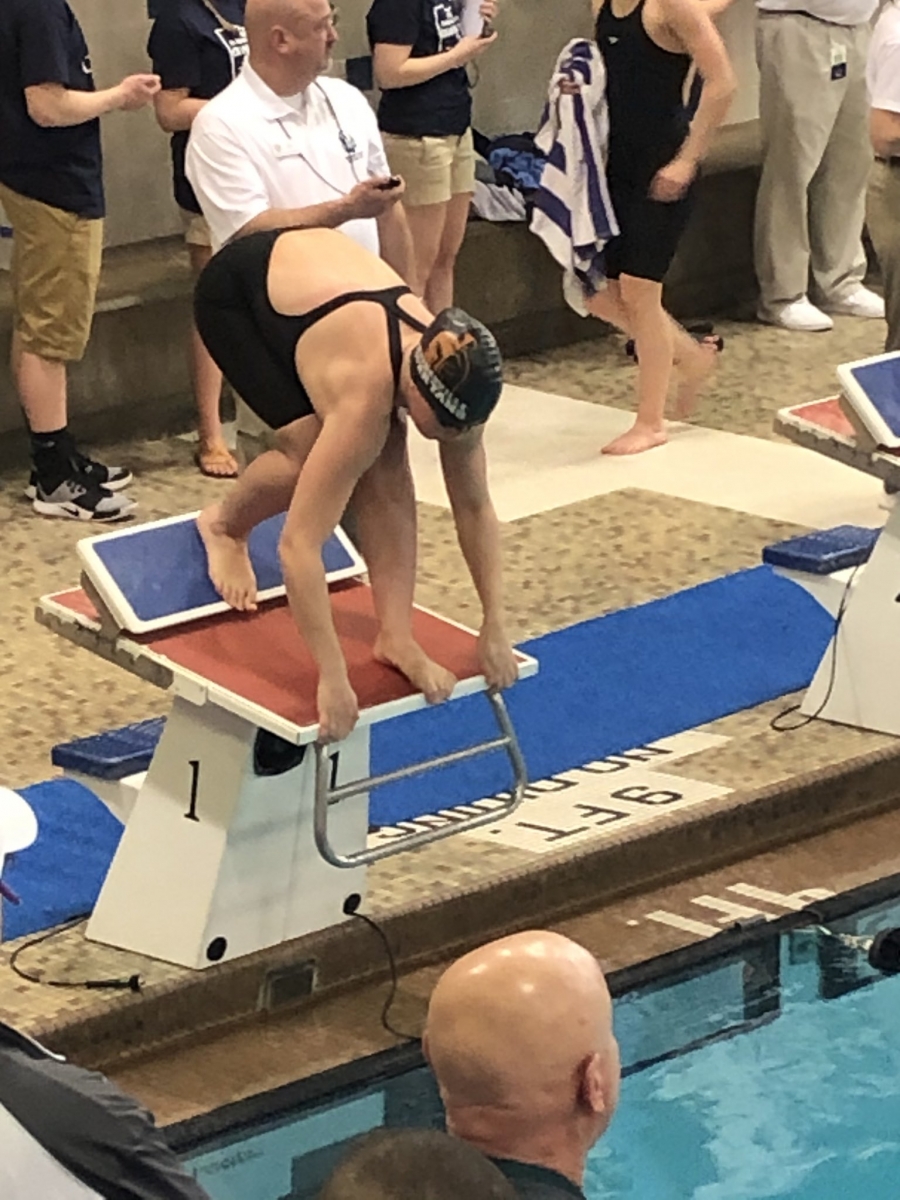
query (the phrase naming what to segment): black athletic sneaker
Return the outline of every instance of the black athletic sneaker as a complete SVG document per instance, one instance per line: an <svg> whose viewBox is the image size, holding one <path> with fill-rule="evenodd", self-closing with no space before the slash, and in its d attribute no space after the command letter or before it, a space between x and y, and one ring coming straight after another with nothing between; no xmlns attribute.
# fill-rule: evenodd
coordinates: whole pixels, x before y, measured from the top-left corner
<svg viewBox="0 0 900 1200"><path fill-rule="evenodd" d="M49 492L45 492L38 481L35 486L34 511L42 516L61 517L85 521L117 521L127 517L136 506L136 502L123 494L114 494L107 489L82 476L74 475Z"/></svg>
<svg viewBox="0 0 900 1200"><path fill-rule="evenodd" d="M104 488L111 492L118 492L128 487L133 480L132 472L122 467L112 467L96 461L77 451L70 458L75 474L93 485ZM37 494L37 473L33 468L24 494L27 499L34 500Z"/></svg>

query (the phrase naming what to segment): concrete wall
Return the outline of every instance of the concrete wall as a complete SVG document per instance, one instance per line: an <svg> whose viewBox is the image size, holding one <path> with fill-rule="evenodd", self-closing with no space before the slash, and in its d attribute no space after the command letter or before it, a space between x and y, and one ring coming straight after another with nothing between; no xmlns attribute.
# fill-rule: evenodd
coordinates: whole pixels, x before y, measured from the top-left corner
<svg viewBox="0 0 900 1200"><path fill-rule="evenodd" d="M567 0L551 5L545 0L501 0L498 44L479 62L480 79L475 91L475 118L478 128L490 135L532 129L540 116L551 68L560 49L572 37L589 35L591 24L588 0ZM103 121L109 215L107 238L109 246L138 242L175 233L180 225L171 195L167 138L159 131L151 111L132 114L112 114ZM149 27L145 0L70 0L85 30L91 50L98 87L107 86L129 73L148 69L145 48ZM728 119L735 124L757 116L757 77L753 51L753 0L736 0L719 22L739 75L740 91ZM366 54L365 16L370 0L341 0L341 41L338 47L338 59Z"/></svg>
<svg viewBox="0 0 900 1200"><path fill-rule="evenodd" d="M102 118L108 206L107 244L111 246L143 241L176 232L181 226L172 196L168 138L159 130L151 109L135 113L114 113ZM145 50L150 23L146 14L146 0L69 0L83 27L91 52L97 88L109 86L128 74L149 70Z"/></svg>

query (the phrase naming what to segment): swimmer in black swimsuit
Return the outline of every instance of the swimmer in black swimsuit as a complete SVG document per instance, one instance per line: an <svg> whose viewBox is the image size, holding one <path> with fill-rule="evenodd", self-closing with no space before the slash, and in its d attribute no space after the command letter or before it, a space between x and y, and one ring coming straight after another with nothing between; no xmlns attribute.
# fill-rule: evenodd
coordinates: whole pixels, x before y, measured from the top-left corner
<svg viewBox="0 0 900 1200"><path fill-rule="evenodd" d="M681 375L676 416L688 416L700 384L714 366L716 348L712 343L698 344L666 314L662 306L662 283L688 216L691 189L713 132L725 116L736 86L724 46L710 18L710 7L699 0L594 0L597 41L606 65L609 124L608 183L621 234L607 245L608 287L586 302L589 312L627 332L635 340L639 365L637 415L632 428L603 448L606 454L634 454L666 441L664 411L674 363ZM684 85L692 60L703 80L702 98L689 125L685 106Z"/></svg>
<svg viewBox="0 0 900 1200"><path fill-rule="evenodd" d="M413 639L411 622L416 565L416 508L405 438L407 414L422 435L436 441L459 540L484 611L479 646L484 674L490 686L507 687L517 678L517 666L504 628L499 528L487 486L483 426L500 396L503 367L495 340L485 326L453 307L434 318L386 263L335 229L258 232L229 244L214 257L198 281L195 302L196 327L226 379L259 416L278 431L277 446L252 462L223 502L204 510L198 520L213 583L227 602L239 611L255 609L257 588L246 547L250 531L268 516L288 511L280 551L290 609L319 669L318 702L321 741L346 738L357 720L358 708L332 618L321 554L323 544L349 507L355 536L367 566L381 628L374 655L403 672L431 703L447 699L456 681L450 672L428 658Z"/></svg>

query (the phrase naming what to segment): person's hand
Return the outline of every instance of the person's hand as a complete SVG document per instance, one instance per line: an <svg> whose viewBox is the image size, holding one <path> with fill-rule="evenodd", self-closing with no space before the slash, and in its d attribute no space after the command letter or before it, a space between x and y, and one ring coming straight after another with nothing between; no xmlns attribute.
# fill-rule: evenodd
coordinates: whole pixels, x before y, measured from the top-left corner
<svg viewBox="0 0 900 1200"><path fill-rule="evenodd" d="M671 203L680 200L686 193L697 173L697 163L689 159L677 157L658 170L651 183L649 194L652 199L666 203Z"/></svg>
<svg viewBox="0 0 900 1200"><path fill-rule="evenodd" d="M377 218L395 205L405 192L405 183L401 180L399 184L390 185L394 177L372 177L357 183L347 195L348 219L356 219Z"/></svg>
<svg viewBox="0 0 900 1200"><path fill-rule="evenodd" d="M319 732L318 741L323 744L341 741L351 733L356 724L359 714L358 699L345 675L342 679L333 680L321 677L317 691L317 705L319 721Z"/></svg>
<svg viewBox="0 0 900 1200"><path fill-rule="evenodd" d="M478 58L497 40L498 35L495 30L486 37L478 36L467 36L460 39L446 54L451 55L456 66L462 66Z"/></svg>
<svg viewBox="0 0 900 1200"><path fill-rule="evenodd" d="M493 27L498 10L498 5L496 0L483 0L479 7L479 13L483 20L483 25L481 38L489 36L494 32Z"/></svg>
<svg viewBox="0 0 900 1200"><path fill-rule="evenodd" d="M123 111L136 111L149 105L161 88L161 81L159 76L151 74L137 74L124 78L118 86L119 98L119 109Z"/></svg>
<svg viewBox="0 0 900 1200"><path fill-rule="evenodd" d="M560 93L566 95L578 95L581 91L581 84L569 78L561 77L558 85Z"/></svg>
<svg viewBox="0 0 900 1200"><path fill-rule="evenodd" d="M478 650L479 658L486 681L491 688L502 689L509 687L518 680L518 664L509 640L504 631L491 627L483 626L478 637Z"/></svg>

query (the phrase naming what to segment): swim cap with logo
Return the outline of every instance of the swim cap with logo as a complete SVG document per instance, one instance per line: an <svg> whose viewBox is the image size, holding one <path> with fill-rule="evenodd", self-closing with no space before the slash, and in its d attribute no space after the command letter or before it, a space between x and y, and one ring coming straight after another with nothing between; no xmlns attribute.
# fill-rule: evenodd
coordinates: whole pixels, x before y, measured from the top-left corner
<svg viewBox="0 0 900 1200"><path fill-rule="evenodd" d="M425 330L410 359L411 376L418 390L431 408L441 426L463 429L482 424L487 420L500 398L503 380L502 358L494 336L484 325L458 307L444 309Z"/></svg>

